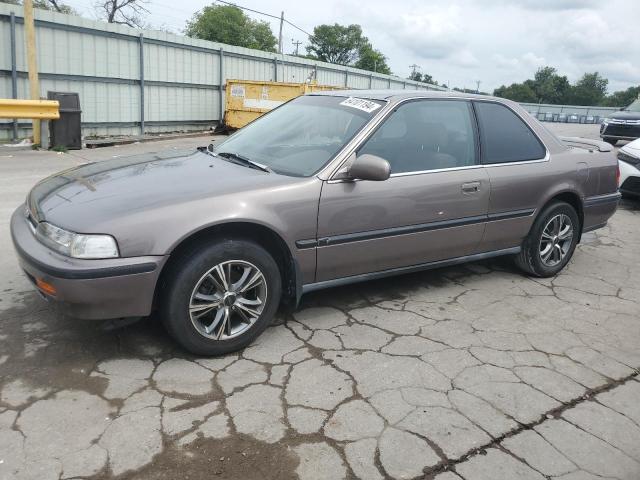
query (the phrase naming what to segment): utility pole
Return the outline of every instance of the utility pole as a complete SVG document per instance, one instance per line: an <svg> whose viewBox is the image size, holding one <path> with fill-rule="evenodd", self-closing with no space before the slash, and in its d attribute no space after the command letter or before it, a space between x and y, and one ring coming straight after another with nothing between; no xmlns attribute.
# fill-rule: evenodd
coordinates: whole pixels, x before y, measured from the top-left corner
<svg viewBox="0 0 640 480"><path fill-rule="evenodd" d="M36 40L33 9L33 4L32 0L24 0L24 22L26 49L27 56L28 74L30 98L33 100L39 100L40 96L37 61L36 50ZM40 119L32 119L33 140L33 144L40 144L41 139L40 130Z"/></svg>
<svg viewBox="0 0 640 480"><path fill-rule="evenodd" d="M416 64L413 64L409 66L412 70L411 77L412 79L415 78L416 71L420 68L420 66Z"/></svg>
<svg viewBox="0 0 640 480"><path fill-rule="evenodd" d="M279 31L278 53L282 54L283 52L283 44L282 46L283 41L282 34L284 19L284 11L281 12Z"/></svg>
<svg viewBox="0 0 640 480"><path fill-rule="evenodd" d="M299 52L299 45L303 44L302 43L301 41L295 41L293 38L292 40L292 44L295 45L295 56L298 56Z"/></svg>
<svg viewBox="0 0 640 480"><path fill-rule="evenodd" d="M479 94L479 89L481 82L480 80L476 80L477 87L476 90L476 94Z"/></svg>

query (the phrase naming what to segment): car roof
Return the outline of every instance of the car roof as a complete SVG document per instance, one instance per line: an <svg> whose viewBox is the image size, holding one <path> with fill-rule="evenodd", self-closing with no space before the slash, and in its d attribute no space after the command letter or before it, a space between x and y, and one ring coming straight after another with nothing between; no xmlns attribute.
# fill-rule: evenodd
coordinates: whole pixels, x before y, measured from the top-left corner
<svg viewBox="0 0 640 480"><path fill-rule="evenodd" d="M463 98L488 99L502 101L502 99L485 95L474 94L452 91L411 90L404 89L398 90L335 90L317 91L309 93L306 95L329 96L338 96L342 97L347 96L376 100L397 101L409 98Z"/></svg>

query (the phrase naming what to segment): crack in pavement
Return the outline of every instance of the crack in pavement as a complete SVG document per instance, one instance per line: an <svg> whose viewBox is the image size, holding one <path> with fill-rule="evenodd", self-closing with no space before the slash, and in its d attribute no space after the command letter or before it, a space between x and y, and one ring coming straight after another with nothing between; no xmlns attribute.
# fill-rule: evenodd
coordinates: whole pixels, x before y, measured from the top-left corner
<svg viewBox="0 0 640 480"><path fill-rule="evenodd" d="M559 407L553 409L541 415L539 419L533 422L521 424L516 428L494 439L488 443L473 449L456 459L447 459L434 467L426 470L424 480L432 480L439 474L448 471L455 471L456 466L467 461L477 455L482 455L487 449L500 446L503 441L527 430L531 430L552 418L559 419L564 412L572 408L585 402L593 400L596 395L607 392L636 379L640 374L639 370L621 379L612 381L601 387L590 389L582 396L571 401L564 403ZM593 435L590 431L585 433Z"/></svg>

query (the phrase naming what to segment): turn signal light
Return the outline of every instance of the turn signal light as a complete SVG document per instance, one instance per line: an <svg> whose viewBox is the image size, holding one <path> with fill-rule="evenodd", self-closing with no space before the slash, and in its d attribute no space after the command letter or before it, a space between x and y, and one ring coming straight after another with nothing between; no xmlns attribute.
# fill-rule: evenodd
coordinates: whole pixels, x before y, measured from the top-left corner
<svg viewBox="0 0 640 480"><path fill-rule="evenodd" d="M36 284L39 289L43 292L51 296L55 296L57 292L55 287L52 285L40 279L36 279Z"/></svg>

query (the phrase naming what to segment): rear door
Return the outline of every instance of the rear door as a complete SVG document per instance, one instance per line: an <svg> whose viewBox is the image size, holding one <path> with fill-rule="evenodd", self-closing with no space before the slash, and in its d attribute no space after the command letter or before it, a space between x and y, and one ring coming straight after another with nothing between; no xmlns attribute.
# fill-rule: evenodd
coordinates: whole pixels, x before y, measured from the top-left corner
<svg viewBox="0 0 640 480"><path fill-rule="evenodd" d="M481 251L492 251L519 246L528 232L533 222L535 210L547 188L558 173L549 168L549 157L543 143L521 117L508 107L501 103L488 101L473 101L479 125L482 154L482 161L488 174L491 185L491 195L488 210L488 220L481 246Z"/></svg>
<svg viewBox="0 0 640 480"><path fill-rule="evenodd" d="M463 100L438 100L422 99L401 103L378 129L358 149L357 154L373 154L386 159L391 164L391 177L385 181L328 181L323 185L318 218L317 281L321 281L437 261L475 253L483 235L489 199L489 181L484 168L479 164L477 136L470 102Z"/></svg>

